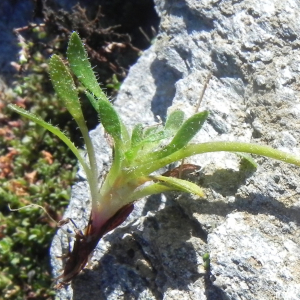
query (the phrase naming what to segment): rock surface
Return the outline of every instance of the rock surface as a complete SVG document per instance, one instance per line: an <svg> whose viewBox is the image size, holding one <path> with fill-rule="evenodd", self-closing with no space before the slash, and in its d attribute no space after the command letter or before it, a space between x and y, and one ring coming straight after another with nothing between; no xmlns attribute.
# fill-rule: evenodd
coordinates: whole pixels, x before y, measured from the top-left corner
<svg viewBox="0 0 300 300"><path fill-rule="evenodd" d="M205 188L207 198L201 200L189 195L169 194L149 197L138 202L134 211L124 224L105 236L98 245L91 262L91 268L85 270L75 278L70 286L57 292L57 299L208 299L212 300L227 299L300 299L300 255L299 168L263 158L256 158L260 168L251 176L244 172L239 163L239 158L232 154L213 153L187 159L201 166L201 171L191 178ZM299 86L300 78L300 44L299 1L255 0L238 1L156 0L157 10L161 17L160 32L154 44L131 69L115 103L125 123L131 125L140 122L146 125L155 124L157 114L164 120L169 106L181 107L188 116L192 114L208 74L213 73L199 110L210 110L210 118L194 141L227 140L248 141L265 144L299 155L300 118ZM66 215L73 218L81 229L86 224L90 207L87 184L83 180L73 187L72 199ZM110 152L103 137L103 129L99 126L93 133L95 144L98 150L100 168L105 172L109 164ZM67 245L65 236L60 230L53 242L51 253L55 276L59 275L61 263L55 256L60 254ZM209 252L211 260L210 270L204 269L202 255Z"/></svg>
<svg viewBox="0 0 300 300"><path fill-rule="evenodd" d="M13 33L14 29L28 25L28 20L33 20L33 8L34 6L31 0L16 1L2 0L0 3L0 11L1 15L0 30L0 43L1 47L0 66L0 74L1 80L3 80L5 84L9 84L13 79L13 75L16 74L16 70L11 66L11 61L17 61L18 57L18 52L21 50L18 46L18 41L16 37Z"/></svg>

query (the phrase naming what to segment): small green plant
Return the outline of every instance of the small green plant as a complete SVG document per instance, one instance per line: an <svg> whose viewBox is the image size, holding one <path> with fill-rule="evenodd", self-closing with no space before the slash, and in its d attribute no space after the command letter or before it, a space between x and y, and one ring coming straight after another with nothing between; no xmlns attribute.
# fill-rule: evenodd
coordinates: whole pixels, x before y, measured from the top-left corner
<svg viewBox="0 0 300 300"><path fill-rule="evenodd" d="M210 266L210 257L209 253L205 253L202 257L203 261L203 266L205 270L209 270Z"/></svg>
<svg viewBox="0 0 300 300"><path fill-rule="evenodd" d="M118 92L119 91L121 86L121 82L118 79L116 74L113 74L111 79L109 83L106 84L106 87L112 89L116 92Z"/></svg>
<svg viewBox="0 0 300 300"><path fill-rule="evenodd" d="M50 75L54 88L65 106L76 121L84 139L88 156L88 162L83 159L78 150L67 136L57 128L21 108L10 104L10 108L47 129L64 141L80 162L86 174L92 201L92 209L89 222L85 233L77 232L73 250L68 259L63 273L60 277L62 285L72 280L84 267L87 262L88 256L93 250L102 236L123 222L133 209L133 203L140 198L153 194L170 191L181 191L195 194L204 198L204 193L200 187L192 183L179 178L166 175L153 175L154 172L167 165L193 155L209 152L224 151L249 153L269 157L300 166L300 158L268 147L249 143L229 142L209 142L197 144L190 144L191 139L199 132L208 116L207 111L197 113L185 120L183 111L177 110L168 115L164 126L159 127L143 128L142 124L137 124L130 133L100 87L93 72L83 45L77 33L75 31L71 36L67 52L68 62L71 70L85 90L86 95L97 112L106 131L114 140L114 155L111 168L100 188L98 181L98 173L95 153L83 115L75 83L68 67L56 54L52 56L50 62Z"/></svg>

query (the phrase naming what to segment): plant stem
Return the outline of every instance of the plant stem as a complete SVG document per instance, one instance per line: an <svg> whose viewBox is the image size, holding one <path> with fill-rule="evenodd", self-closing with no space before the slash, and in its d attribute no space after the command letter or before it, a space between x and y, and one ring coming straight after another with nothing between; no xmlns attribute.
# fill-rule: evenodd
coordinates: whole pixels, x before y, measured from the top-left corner
<svg viewBox="0 0 300 300"><path fill-rule="evenodd" d="M87 179L89 183L92 201L92 206L94 210L97 206L98 184L98 170L96 158L94 149L88 130L84 120L82 122L78 122L79 127L85 142L86 147L90 164L90 168L88 173L85 175L87 175Z"/></svg>

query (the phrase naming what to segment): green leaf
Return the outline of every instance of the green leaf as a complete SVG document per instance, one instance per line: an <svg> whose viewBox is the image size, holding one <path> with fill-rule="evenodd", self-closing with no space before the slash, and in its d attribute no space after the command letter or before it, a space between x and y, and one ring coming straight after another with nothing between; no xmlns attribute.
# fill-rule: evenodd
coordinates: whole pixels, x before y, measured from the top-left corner
<svg viewBox="0 0 300 300"><path fill-rule="evenodd" d="M173 190L184 191L182 192L192 193L197 195L201 197L204 197L205 195L203 191L200 187L195 184L191 182L173 177L167 177L159 175L154 175L156 176L150 176L153 180L157 180L166 184Z"/></svg>
<svg viewBox="0 0 300 300"><path fill-rule="evenodd" d="M152 135L158 132L159 131L161 131L161 127L160 129L159 125L155 125L148 127L144 128L143 133L143 139L147 138L147 137Z"/></svg>
<svg viewBox="0 0 300 300"><path fill-rule="evenodd" d="M155 131L157 130L151 131L153 133L145 137L143 137L142 127L133 129L137 132L133 132L134 136L131 137L134 138L133 143L131 143L131 148L126 153L126 157L128 158L129 162L136 158L136 163L138 163L144 160L144 156L148 153L153 153L153 152L159 145L161 141L173 135L170 133L172 132L161 130L157 132ZM137 158L136 157L138 154L139 158ZM138 132L137 131L137 130L142 130Z"/></svg>
<svg viewBox="0 0 300 300"><path fill-rule="evenodd" d="M207 111L206 111L199 113L195 114L186 120L177 132L173 139L167 147L167 152L173 153L174 152L184 147L199 131L202 127L209 114Z"/></svg>
<svg viewBox="0 0 300 300"><path fill-rule="evenodd" d="M119 91L121 86L121 81L120 83L116 75L117 74L113 74L112 76L111 83L109 83L105 86L108 88L111 88L115 90Z"/></svg>
<svg viewBox="0 0 300 300"><path fill-rule="evenodd" d="M184 119L184 112L180 110L176 110L169 114L168 116L165 125L165 129L166 131L170 131L174 133L177 131L182 124Z"/></svg>
<svg viewBox="0 0 300 300"><path fill-rule="evenodd" d="M146 138L144 138L143 142L148 143L157 142L155 141L160 141L167 138L171 136L171 134L165 131L161 130L159 131L158 131L148 135Z"/></svg>
<svg viewBox="0 0 300 300"><path fill-rule="evenodd" d="M119 118L119 116L113 107L111 103L105 100L100 100L99 98L98 105L98 109L101 121L107 133L111 135L114 138L115 142L121 141L122 139L122 127L121 122Z"/></svg>
<svg viewBox="0 0 300 300"><path fill-rule="evenodd" d="M99 108L98 101L99 100L95 99L94 95L87 91L85 91L85 93L90 102L94 108L97 112L99 115Z"/></svg>
<svg viewBox="0 0 300 300"><path fill-rule="evenodd" d="M130 194L130 198L126 199L129 203L136 200L150 195L157 194L165 192L175 191L173 190L175 189L163 183L153 183L137 190Z"/></svg>
<svg viewBox="0 0 300 300"><path fill-rule="evenodd" d="M142 141L143 137L143 128L142 124L136 124L134 128L133 128L131 140L131 146L133 147L140 143Z"/></svg>
<svg viewBox="0 0 300 300"><path fill-rule="evenodd" d="M72 77L68 69L63 62L57 55L53 55L50 60L49 67L50 67L49 72L54 88L56 92L69 112L73 116L76 121L83 120L83 116L80 103L75 85Z"/></svg>
<svg viewBox="0 0 300 300"><path fill-rule="evenodd" d="M247 164L249 165L249 169L257 169L258 165L254 159L249 155L251 154L240 152L235 152L236 155L242 158L246 163ZM243 161L242 162L243 164Z"/></svg>
<svg viewBox="0 0 300 300"><path fill-rule="evenodd" d="M181 149L186 146L189 142L198 132L202 127L204 123L208 116L208 112L205 111L200 113L195 114L186 120L182 125L175 135L171 142L165 147L161 150L156 152L151 153L146 159L151 161L163 158Z"/></svg>
<svg viewBox="0 0 300 300"><path fill-rule="evenodd" d="M210 266L210 257L209 253L206 253L202 256L203 260L203 266L205 270L209 270Z"/></svg>
<svg viewBox="0 0 300 300"><path fill-rule="evenodd" d="M76 32L73 32L70 38L67 53L68 60L70 64L71 69L76 76L83 85L88 90L99 99L108 101L107 97L101 89L98 83L95 75L93 71L83 44Z"/></svg>
<svg viewBox="0 0 300 300"><path fill-rule="evenodd" d="M82 157L81 156L78 150L71 141L65 134L60 131L60 129L48 123L31 113L17 106L18 105L9 104L8 107L14 111L27 118L39 125L43 127L54 134L64 142L74 154L83 167L85 171L88 175L89 169L86 163Z"/></svg>

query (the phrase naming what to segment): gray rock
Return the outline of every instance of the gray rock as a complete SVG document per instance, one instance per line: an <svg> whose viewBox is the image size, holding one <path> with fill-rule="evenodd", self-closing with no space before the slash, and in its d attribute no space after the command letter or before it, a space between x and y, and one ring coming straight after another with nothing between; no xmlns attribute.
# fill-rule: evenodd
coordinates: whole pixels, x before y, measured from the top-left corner
<svg viewBox="0 0 300 300"><path fill-rule="evenodd" d="M190 158L186 161L201 165L201 171L191 179L204 187L207 197L202 200L190 195L169 194L149 197L138 202L135 210L124 224L105 236L98 244L89 267L76 277L70 286L57 292L57 298L64 299L292 299L300 299L299 262L300 258L299 201L299 168L263 158L257 158L259 168L252 176L242 168L238 156L226 153L210 153ZM169 107L180 107L189 116L194 113L195 107L208 74L213 73L200 107L211 112L209 119L195 139L196 142L237 140L265 144L300 155L297 141L300 134L299 75L300 48L299 1L262 0L234 1L156 0L157 10L161 17L160 32L153 46L147 50L130 72L122 87L115 104L125 123L131 126L137 122L147 125L156 123L156 114L164 120ZM81 229L87 222L90 207L87 184L83 181L74 186L72 198L66 216L72 217ZM108 167L109 149L104 147L105 140L100 126L93 133L94 141L99 152L99 166L104 173ZM55 277L59 274L60 261L54 257L66 247L64 235L60 230L52 243L52 261ZM211 260L210 270L204 269L202 255L209 252Z"/></svg>
<svg viewBox="0 0 300 300"><path fill-rule="evenodd" d="M11 61L18 61L18 52L21 50L18 46L18 41L16 37L13 32L14 29L28 25L28 20L32 20L33 14L33 5L32 1L27 0L21 1L16 1L2 0L0 4L0 12L1 16L0 29L0 45L1 49L0 64L0 73L1 79L7 84L11 83L13 79L13 75L17 73L11 65Z"/></svg>

